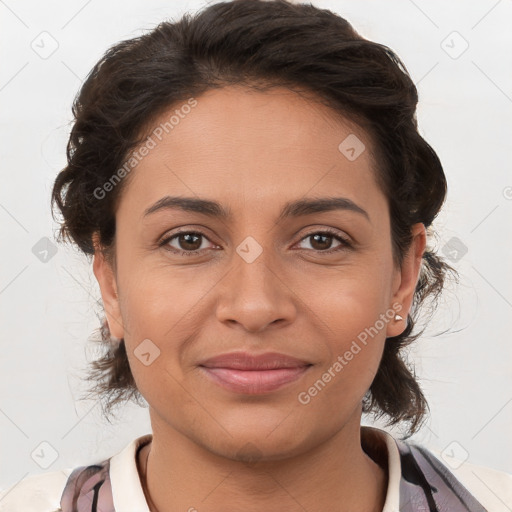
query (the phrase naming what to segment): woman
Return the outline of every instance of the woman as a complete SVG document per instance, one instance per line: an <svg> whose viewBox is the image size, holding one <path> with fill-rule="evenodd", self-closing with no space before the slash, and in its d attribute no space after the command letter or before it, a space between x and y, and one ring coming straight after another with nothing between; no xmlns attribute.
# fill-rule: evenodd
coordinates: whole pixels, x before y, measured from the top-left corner
<svg viewBox="0 0 512 512"><path fill-rule="evenodd" d="M342 17L309 5L296 5L283 1L238 0L216 4L174 23L164 22L147 35L120 43L110 49L90 73L74 104L75 121L68 145L68 164L56 178L52 197L63 216L61 234L93 258L93 270L100 287L106 318L102 331L106 354L92 366L98 394L107 401L106 413L125 398L144 398L149 405L152 433L133 440L123 451L97 464L31 477L3 495L3 509L122 512L227 511L482 511L512 504L510 475L465 463L458 477L427 449L405 440L420 428L428 408L424 395L400 353L416 338L415 323L425 301L437 298L450 267L428 246L432 224L446 197L446 181L438 156L418 133L415 118L417 91L402 63L390 49L360 37ZM409 435L399 440L379 428L361 426L362 411L389 418L389 425L406 423ZM475 485L474 474L492 479L492 493Z"/></svg>

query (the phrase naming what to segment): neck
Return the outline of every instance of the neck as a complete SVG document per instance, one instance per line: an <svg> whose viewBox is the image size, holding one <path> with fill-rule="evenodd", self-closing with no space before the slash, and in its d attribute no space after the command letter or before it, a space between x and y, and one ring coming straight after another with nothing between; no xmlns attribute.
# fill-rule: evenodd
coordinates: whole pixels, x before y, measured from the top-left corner
<svg viewBox="0 0 512 512"><path fill-rule="evenodd" d="M235 460L217 455L193 442L190 438L171 428L163 428L159 422L153 422L153 440L138 451L137 462L150 512L200 511L217 512L226 511L226 505L249 512L255 512L264 509L297 512L335 509L340 512L381 512L385 501L387 486L387 469L380 466L363 451L359 418L356 426L350 423L321 445L295 456L278 460L270 460L262 457L255 462ZM375 448L375 442L365 443L363 438L364 446Z"/></svg>

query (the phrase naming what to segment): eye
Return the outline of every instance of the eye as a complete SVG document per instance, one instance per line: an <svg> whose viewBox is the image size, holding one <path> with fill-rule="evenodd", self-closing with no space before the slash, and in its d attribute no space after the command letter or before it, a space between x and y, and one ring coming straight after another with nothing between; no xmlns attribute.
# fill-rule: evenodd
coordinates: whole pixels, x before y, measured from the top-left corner
<svg viewBox="0 0 512 512"><path fill-rule="evenodd" d="M310 239L310 243L312 250L319 252L330 253L346 249L352 247L349 241L334 231L326 229L321 231L312 232L302 238L301 242ZM335 249L331 248L333 239L339 242Z"/></svg>
<svg viewBox="0 0 512 512"><path fill-rule="evenodd" d="M166 249L179 254L189 256L198 254L200 250L205 249L200 239L207 240L209 239L201 232L183 231L166 238L158 245L165 246ZM177 245L171 245L173 241Z"/></svg>
<svg viewBox="0 0 512 512"><path fill-rule="evenodd" d="M203 244L204 241L209 239L201 232L193 231L184 231L173 234L160 242L159 246L180 255L191 256L197 255L201 251L207 249ZM300 242L310 239L311 250L328 254L353 247L351 243L337 232L327 229L324 230L312 232L303 237ZM339 242L335 248L331 248L333 239Z"/></svg>

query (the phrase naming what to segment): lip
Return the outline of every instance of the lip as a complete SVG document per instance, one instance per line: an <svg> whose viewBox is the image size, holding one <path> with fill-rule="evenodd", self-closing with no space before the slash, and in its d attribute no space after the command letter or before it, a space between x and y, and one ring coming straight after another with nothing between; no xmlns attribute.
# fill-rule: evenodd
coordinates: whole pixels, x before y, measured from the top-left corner
<svg viewBox="0 0 512 512"><path fill-rule="evenodd" d="M257 355L244 352L232 352L234 353L223 354L203 361L199 365L203 372L217 384L232 392L248 394L257 394L268 393L279 389L286 385L299 379L308 371L312 364L303 360L283 354L272 352Z"/></svg>

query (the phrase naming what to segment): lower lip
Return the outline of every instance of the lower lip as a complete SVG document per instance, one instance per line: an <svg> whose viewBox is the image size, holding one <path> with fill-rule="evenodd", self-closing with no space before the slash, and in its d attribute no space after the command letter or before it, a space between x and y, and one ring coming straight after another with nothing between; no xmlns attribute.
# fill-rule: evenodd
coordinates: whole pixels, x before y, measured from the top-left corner
<svg viewBox="0 0 512 512"><path fill-rule="evenodd" d="M201 367L210 378L218 384L228 390L234 392L248 394L260 394L274 391L288 384L297 380L306 373L310 366L302 366L300 367L275 369L271 370L240 370L228 368L217 368Z"/></svg>

